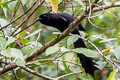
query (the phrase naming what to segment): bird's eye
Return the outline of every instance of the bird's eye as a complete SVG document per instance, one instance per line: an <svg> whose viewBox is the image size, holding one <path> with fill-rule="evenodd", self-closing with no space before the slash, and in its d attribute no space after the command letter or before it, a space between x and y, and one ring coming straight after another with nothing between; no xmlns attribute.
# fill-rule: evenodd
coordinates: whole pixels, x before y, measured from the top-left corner
<svg viewBox="0 0 120 80"><path fill-rule="evenodd" d="M46 17L48 15L43 15L43 17Z"/></svg>

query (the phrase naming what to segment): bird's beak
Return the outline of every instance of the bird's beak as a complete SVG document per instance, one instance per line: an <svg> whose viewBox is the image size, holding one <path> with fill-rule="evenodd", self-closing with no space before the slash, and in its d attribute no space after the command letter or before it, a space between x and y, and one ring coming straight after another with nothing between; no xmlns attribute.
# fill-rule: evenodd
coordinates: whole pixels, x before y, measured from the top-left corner
<svg viewBox="0 0 120 80"><path fill-rule="evenodd" d="M36 21L41 21L43 19L41 18L37 18Z"/></svg>

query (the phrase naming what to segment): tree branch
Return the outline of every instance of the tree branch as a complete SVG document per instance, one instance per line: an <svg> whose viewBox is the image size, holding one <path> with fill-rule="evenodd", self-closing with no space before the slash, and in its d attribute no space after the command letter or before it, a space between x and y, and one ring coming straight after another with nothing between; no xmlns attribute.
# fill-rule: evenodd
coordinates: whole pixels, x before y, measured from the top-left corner
<svg viewBox="0 0 120 80"><path fill-rule="evenodd" d="M22 27L23 24L34 14L37 10L44 2L44 0L42 0L38 6L33 10L29 16L24 19L22 23L18 25L16 29L10 34L10 36L14 35L15 32L21 27Z"/></svg>
<svg viewBox="0 0 120 80"><path fill-rule="evenodd" d="M43 53L48 47L52 46L64 38L63 38L66 37L69 33L71 33L77 26L85 18L85 15L83 14L80 15L80 16L78 16L60 36L54 39L55 39L44 45L43 47L35 51L36 51L29 55L28 57L26 58L26 61L29 61ZM2 71L0 70L0 74L2 74L12 69L15 68L18 66L14 64L11 64L11 66L9 66L8 68L7 67ZM95 7L95 5L91 5L90 8L88 9L86 14L89 14L89 10L92 10ZM94 0L92 3L92 4L96 4L99 0ZM8 65L7 66L8 66Z"/></svg>
<svg viewBox="0 0 120 80"><path fill-rule="evenodd" d="M69 33L71 33L77 26L79 24L79 22L81 22L85 18L85 15L84 14L82 14L75 19L64 32L62 32L62 34L59 35L60 36L49 42L43 46L43 47L37 50L28 56L26 59L26 61L30 61L32 59L40 55L40 54L42 54L42 52L44 52L48 47L52 46L61 40L65 37L70 34ZM90 8L88 8L88 10L86 11L86 14L89 14L88 12L95 7L95 5L91 5L91 7ZM96 4L98 2L98 0L94 0L92 4ZM90 9L90 8L92 8Z"/></svg>
<svg viewBox="0 0 120 80"><path fill-rule="evenodd" d="M101 6L93 9L93 12L102 11L100 10L111 8L115 7L119 7L120 5L120 1L114 3L110 3L107 5Z"/></svg>
<svg viewBox="0 0 120 80"><path fill-rule="evenodd" d="M60 76L54 79L54 80L58 80L65 77L73 75L82 73L84 71L77 71L79 72L74 72L67 74Z"/></svg>
<svg viewBox="0 0 120 80"><path fill-rule="evenodd" d="M95 12L107 9L115 7L119 7L120 5L120 1L114 3L110 3L107 5L100 6L93 9L93 12ZM36 21L26 27L24 28L20 31L13 35L14 36L15 36L21 32L32 26L32 25L36 23ZM101 27L100 29L102 29Z"/></svg>
<svg viewBox="0 0 120 80"><path fill-rule="evenodd" d="M6 65L4 69L2 68L0 68L0 74L2 74L13 69L17 67L18 66L14 63L10 63L12 64ZM44 0L42 0L40 4L39 4L37 8L35 8L35 9L29 16L29 17L28 17L22 22L26 23L25 22L30 16L30 15L32 15L44 2ZM16 20L20 18L25 14L21 15L21 17L18 17L18 18L7 25L1 28L0 30L7 27L8 26L16 21L18 21ZM22 26L23 23L19 25L19 27ZM28 12L27 10L26 14ZM34 3L34 5L35 5L35 4ZM30 8L30 10L31 10L31 9Z"/></svg>
<svg viewBox="0 0 120 80"><path fill-rule="evenodd" d="M0 28L0 30L1 30L8 27L10 25L18 20L28 13L35 5L37 2L36 2L30 7L32 8L30 8L24 13L14 20L13 20L8 24Z"/></svg>
<svg viewBox="0 0 120 80"><path fill-rule="evenodd" d="M49 77L45 75L38 73L38 72L31 69L25 66L21 67L21 68L28 72L32 73L32 74L37 76L46 80L53 80L54 78Z"/></svg>
<svg viewBox="0 0 120 80"><path fill-rule="evenodd" d="M82 37L80 37L81 39L87 42L95 48L98 52L98 54L102 56L105 60L110 62L118 69L119 69L120 72L120 66L118 65L112 60L104 55L102 51L94 44L90 41Z"/></svg>

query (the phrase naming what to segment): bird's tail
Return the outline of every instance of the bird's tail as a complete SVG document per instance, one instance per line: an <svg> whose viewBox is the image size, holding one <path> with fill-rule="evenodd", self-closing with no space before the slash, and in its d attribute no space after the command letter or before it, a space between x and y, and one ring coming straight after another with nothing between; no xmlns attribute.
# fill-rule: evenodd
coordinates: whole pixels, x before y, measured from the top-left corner
<svg viewBox="0 0 120 80"><path fill-rule="evenodd" d="M93 58L89 57L86 56L81 53L79 53L77 54L83 67L84 68L86 73L91 74L93 76L94 76L94 72L99 69L95 66L97 64L95 63ZM86 48L86 47L82 39L78 39L74 44L74 47L77 48L82 48L80 47L85 48Z"/></svg>

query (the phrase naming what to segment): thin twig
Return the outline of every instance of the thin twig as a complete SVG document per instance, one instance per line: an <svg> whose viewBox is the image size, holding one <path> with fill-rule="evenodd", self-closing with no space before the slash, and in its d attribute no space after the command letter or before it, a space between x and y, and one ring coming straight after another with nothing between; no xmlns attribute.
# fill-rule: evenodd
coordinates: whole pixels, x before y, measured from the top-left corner
<svg viewBox="0 0 120 80"><path fill-rule="evenodd" d="M81 39L87 42L93 46L103 58L107 61L111 62L116 68L120 70L120 66L118 65L112 60L104 55L100 49L94 44L90 41L89 40L82 37L80 37Z"/></svg>
<svg viewBox="0 0 120 80"><path fill-rule="evenodd" d="M70 34L68 33L70 33L76 28L80 21L84 19L86 17L84 16L86 15L82 14L76 18L69 26L64 32L61 33L63 34L58 35L60 36L51 41L46 44L44 44L46 45L41 48L30 54L26 59L28 61L29 61L35 57L41 54L43 53L41 52L44 52L48 47L52 46L61 40L68 35ZM94 0L92 4L99 2L97 1L99 0ZM93 5L91 5L91 9L92 9L96 6ZM89 8L87 12L88 12L89 12L90 8ZM86 14L87 14L87 13L86 12ZM88 14L89 14L90 13L88 13Z"/></svg>
<svg viewBox="0 0 120 80"><path fill-rule="evenodd" d="M24 19L22 23L18 25L18 26L10 35L10 36L14 35L15 32L21 27L22 27L22 26L33 14L38 10L36 9L40 9L39 8L44 2L44 0L42 0L38 6L33 10L29 16Z"/></svg>
<svg viewBox="0 0 120 80"><path fill-rule="evenodd" d="M46 80L51 80L55 79L48 76L38 73L38 72L31 69L26 66L22 67L21 68L28 72L32 73L32 74L37 76Z"/></svg>
<svg viewBox="0 0 120 80"><path fill-rule="evenodd" d="M120 5L120 1L113 3L106 4L108 5L101 6L101 8L99 7L93 9L93 12L101 11L103 9L107 9L115 7L119 7Z"/></svg>
<svg viewBox="0 0 120 80"><path fill-rule="evenodd" d="M20 5L20 2L18 0L14 9L14 12L10 21L11 22L15 17L17 12Z"/></svg>
<svg viewBox="0 0 120 80"><path fill-rule="evenodd" d="M86 15L82 14L76 18L69 26L61 35L53 40L46 44L44 44L46 45L41 48L30 54L26 59L26 61L30 61L34 58L38 56L44 52L48 47L52 46L61 40L65 37L75 29L79 23L79 22L85 18L85 16ZM12 70L12 69L17 67L17 65L13 64L11 65L13 66L7 66L9 67L5 68L3 72L0 71L1 75L2 74L10 70ZM94 4L98 2L98 0L95 0L91 3ZM91 5L91 9L92 9L96 6L93 5ZM87 12L89 13L89 8ZM87 13L86 14L87 16Z"/></svg>
<svg viewBox="0 0 120 80"><path fill-rule="evenodd" d="M37 21L34 22L21 30L12 36L14 36L14 37L20 33L21 32L25 30L35 24Z"/></svg>
<svg viewBox="0 0 120 80"><path fill-rule="evenodd" d="M21 18L28 13L31 9L32 8L34 7L34 5L38 2L36 2L31 6L32 7L27 10L27 11L14 20L12 21L8 24L0 28L0 30L1 30L8 27L10 25L15 22L19 19Z"/></svg>
<svg viewBox="0 0 120 80"><path fill-rule="evenodd" d="M37 62L44 61L60 61L65 62L79 66L80 66L82 65L71 61L59 59L39 59L41 60L37 60L32 62L30 62L25 65L30 65Z"/></svg>
<svg viewBox="0 0 120 80"><path fill-rule="evenodd" d="M82 73L84 71L77 71L79 72L74 72L67 74L60 76L54 79L54 80L58 80L65 77L73 75Z"/></svg>

